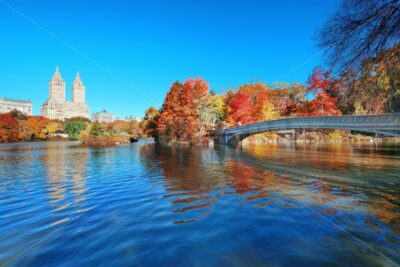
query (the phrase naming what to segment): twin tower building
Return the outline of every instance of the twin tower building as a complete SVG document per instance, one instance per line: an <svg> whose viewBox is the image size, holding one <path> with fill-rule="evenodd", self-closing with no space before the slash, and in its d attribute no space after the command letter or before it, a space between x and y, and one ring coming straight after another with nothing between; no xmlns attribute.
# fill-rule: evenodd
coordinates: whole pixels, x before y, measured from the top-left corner
<svg viewBox="0 0 400 267"><path fill-rule="evenodd" d="M78 117L82 117L89 118L89 108L85 101L85 87L82 82L78 72L73 84L72 89L72 101L66 101L66 90L65 81L63 80L58 67L57 67L55 72L52 78L49 83L49 97L44 103L41 107L41 115L50 119L58 119L63 120L67 118Z"/></svg>

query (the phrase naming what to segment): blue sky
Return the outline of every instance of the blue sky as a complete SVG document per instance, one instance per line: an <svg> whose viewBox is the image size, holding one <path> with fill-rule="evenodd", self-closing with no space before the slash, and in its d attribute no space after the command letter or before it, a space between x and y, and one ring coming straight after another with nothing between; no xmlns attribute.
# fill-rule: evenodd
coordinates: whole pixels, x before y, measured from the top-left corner
<svg viewBox="0 0 400 267"><path fill-rule="evenodd" d="M58 64L67 86L67 98L71 97L72 82L78 70L87 90L86 98L92 113L104 108L120 117L131 115L142 117L146 108L150 106L160 107L170 85L176 80L183 81L190 77L201 77L209 82L211 88L219 92L244 84L261 81L270 84L278 81L305 82L313 67L324 63L321 53L315 44L314 36L316 28L321 26L329 14L333 13L340 4L338 0L306 0L302 1L290 0L277 1L247 0L204 0L200 1L174 0L122 1L34 0L0 0L0 97L32 99L35 114L39 114L41 105L48 96L48 82Z"/></svg>

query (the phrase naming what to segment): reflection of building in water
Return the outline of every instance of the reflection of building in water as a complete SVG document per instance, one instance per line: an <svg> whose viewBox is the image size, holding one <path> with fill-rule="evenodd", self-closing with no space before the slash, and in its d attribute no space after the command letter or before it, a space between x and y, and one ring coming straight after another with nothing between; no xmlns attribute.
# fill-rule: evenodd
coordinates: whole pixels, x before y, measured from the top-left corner
<svg viewBox="0 0 400 267"><path fill-rule="evenodd" d="M85 180L87 175L86 170L87 165L88 153L86 149L82 149L78 150L80 151L79 155L75 155L75 154L70 158L69 163L71 164L71 168L73 188L72 191L71 191L75 198L75 203L79 203L81 201L85 199L85 193L87 189L86 187Z"/></svg>
<svg viewBox="0 0 400 267"><path fill-rule="evenodd" d="M84 198L84 193L86 190L85 184L87 155L86 149L72 148L63 142L47 142L45 148L46 148L45 153L41 158L44 165L47 170L47 175L50 192L49 196L51 204L57 211L65 208L69 205L66 201L68 195L73 195L75 203L82 201ZM72 183L72 189L68 191L70 187L70 183Z"/></svg>
<svg viewBox="0 0 400 267"><path fill-rule="evenodd" d="M66 197L65 165L65 147L57 143L53 142L48 142L45 146L45 153L41 158L47 171L48 183L50 188L50 192L49 196L51 204L56 207L57 210L66 208L62 205L58 205L58 203L63 201Z"/></svg>

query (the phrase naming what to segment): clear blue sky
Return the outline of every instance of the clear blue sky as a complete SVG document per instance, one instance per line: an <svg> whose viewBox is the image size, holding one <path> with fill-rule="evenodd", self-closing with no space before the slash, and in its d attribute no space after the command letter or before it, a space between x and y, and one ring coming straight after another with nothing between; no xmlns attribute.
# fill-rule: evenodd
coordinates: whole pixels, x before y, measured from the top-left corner
<svg viewBox="0 0 400 267"><path fill-rule="evenodd" d="M39 114L41 105L48 96L48 82L58 64L67 86L67 99L71 96L72 82L78 70L87 89L86 97L91 113L104 108L120 117L131 115L142 117L146 108L152 105L160 108L166 92L175 80L183 81L189 77L201 77L209 82L211 88L219 92L247 83L262 81L271 84L281 77L280 81L305 82L313 67L324 63L313 38L316 28L322 25L328 15L334 12L339 5L339 0L283 0L277 1L257 0L208 0L188 1L184 0L108 1L55 0L0 0L0 97L31 99L34 106L34 113ZM14 7L14 11L4 4ZM295 68L305 62L301 67Z"/></svg>

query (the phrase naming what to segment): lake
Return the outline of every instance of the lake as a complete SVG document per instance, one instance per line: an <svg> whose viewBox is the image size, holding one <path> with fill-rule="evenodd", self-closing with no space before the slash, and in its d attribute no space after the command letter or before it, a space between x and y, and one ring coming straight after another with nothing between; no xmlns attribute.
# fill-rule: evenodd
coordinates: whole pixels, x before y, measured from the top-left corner
<svg viewBox="0 0 400 267"><path fill-rule="evenodd" d="M0 266L231 266L395 266L400 263L400 146L332 144L322 145L276 144L247 146L242 149L223 147L161 147L149 141L142 140L138 143L112 148L91 149L82 147L74 142L0 143Z"/></svg>

